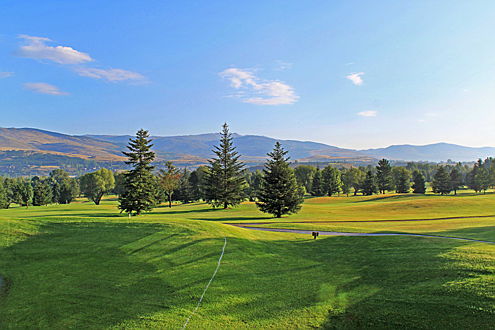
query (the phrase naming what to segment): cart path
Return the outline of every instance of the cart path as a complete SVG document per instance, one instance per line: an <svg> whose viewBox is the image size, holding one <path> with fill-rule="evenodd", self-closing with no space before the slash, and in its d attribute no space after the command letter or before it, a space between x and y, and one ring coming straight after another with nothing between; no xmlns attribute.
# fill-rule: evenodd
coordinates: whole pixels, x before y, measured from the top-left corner
<svg viewBox="0 0 495 330"><path fill-rule="evenodd" d="M253 230L267 231L274 232L282 232L304 234L312 234L313 232L317 232L321 235L336 236L374 236L408 236L417 237L434 238L449 239L467 241L485 243L491 244L495 244L495 242L465 238L447 236L433 235L422 234L406 233L373 233L351 232L320 231L312 230L304 230L290 229L274 228L256 227L244 224L238 224L226 223L226 224L242 228Z"/></svg>
<svg viewBox="0 0 495 330"><path fill-rule="evenodd" d="M304 223L312 223L316 224L321 223L365 223L388 222L405 222L428 221L439 221L448 220L465 219L488 218L495 218L495 215L479 215L475 216L466 216L444 217L431 218L419 219L391 219L385 220L381 219L375 220L312 220L290 221L277 221L259 222L247 223L249 222L235 223L225 223L225 224L238 226L236 225L264 225L286 223L295 223L299 224Z"/></svg>

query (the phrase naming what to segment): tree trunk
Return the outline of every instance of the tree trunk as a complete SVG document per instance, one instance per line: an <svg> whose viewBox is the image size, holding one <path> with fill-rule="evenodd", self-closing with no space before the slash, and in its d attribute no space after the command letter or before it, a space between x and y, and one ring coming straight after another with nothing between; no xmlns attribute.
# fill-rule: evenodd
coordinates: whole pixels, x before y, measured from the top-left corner
<svg viewBox="0 0 495 330"><path fill-rule="evenodd" d="M172 194L168 194L169 208L173 207L172 206Z"/></svg>
<svg viewBox="0 0 495 330"><path fill-rule="evenodd" d="M224 206L223 209L227 209L228 207L228 203L226 202L224 202Z"/></svg>

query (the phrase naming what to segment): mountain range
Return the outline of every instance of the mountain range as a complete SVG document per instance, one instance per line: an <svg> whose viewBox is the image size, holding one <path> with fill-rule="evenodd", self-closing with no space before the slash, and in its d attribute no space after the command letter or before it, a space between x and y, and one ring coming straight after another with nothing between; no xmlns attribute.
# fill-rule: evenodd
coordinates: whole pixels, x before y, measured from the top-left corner
<svg viewBox="0 0 495 330"><path fill-rule="evenodd" d="M70 135L31 128L0 128L0 174L4 166L10 166L12 172L18 171L20 165L29 168L44 166L49 168L59 166L66 163L76 164L83 171L97 163L114 164L121 164L125 159L122 154L131 136L125 135ZM440 143L420 146L408 145L395 145L385 148L361 150L346 149L317 142L290 140L279 140L265 136L233 134L235 144L244 161L249 165L258 165L263 162L276 141L280 141L293 161L304 163L337 163L370 164L381 158L386 158L391 160L440 162L449 160L456 161L470 161L495 155L495 148L491 147L476 148L444 143ZM153 136L153 142L158 161L170 160L180 166L195 166L206 163L212 155L212 149L218 143L219 133L176 136ZM21 173L32 173L25 169Z"/></svg>

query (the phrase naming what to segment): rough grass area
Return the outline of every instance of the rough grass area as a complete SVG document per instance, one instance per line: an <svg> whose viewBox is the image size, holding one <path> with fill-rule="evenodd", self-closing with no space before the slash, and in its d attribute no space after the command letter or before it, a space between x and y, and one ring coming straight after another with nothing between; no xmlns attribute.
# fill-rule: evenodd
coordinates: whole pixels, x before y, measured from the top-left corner
<svg viewBox="0 0 495 330"><path fill-rule="evenodd" d="M227 225L222 222L266 222L275 221L258 212L253 204L247 203L231 210L212 210L203 204L175 206L171 209L161 207L146 215L130 219L118 213L114 199L108 199L99 207L83 201L69 205L0 210L0 274L6 278L6 285L0 295L0 328L64 329L69 328L180 328L194 308L215 267L223 245L223 238L227 236L227 247L221 267L201 306L190 322L189 328L464 328L488 329L495 325L495 245L413 237L329 237L313 240L306 235L252 231ZM401 231L431 233L490 240L495 240L495 217L434 220L422 222L352 222L358 220L414 219L495 214L495 195L447 197L387 195L383 198L345 197L308 199L300 214L284 218L280 222L297 222L309 220L346 221L342 223L279 223L271 226L288 226L312 229L318 226L333 230Z"/></svg>

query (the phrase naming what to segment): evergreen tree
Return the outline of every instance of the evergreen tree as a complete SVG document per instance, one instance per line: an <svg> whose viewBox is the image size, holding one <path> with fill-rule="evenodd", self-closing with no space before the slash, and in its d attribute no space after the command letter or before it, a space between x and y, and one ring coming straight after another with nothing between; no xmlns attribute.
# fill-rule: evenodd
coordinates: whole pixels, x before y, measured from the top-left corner
<svg viewBox="0 0 495 330"><path fill-rule="evenodd" d="M155 206L157 194L156 193L156 180L152 173L154 166L151 165L155 158L155 154L151 149L152 146L148 131L142 129L137 132L135 139L130 139L127 152L122 153L128 157L127 164L133 168L125 174L124 187L124 191L119 198L119 207L122 211L131 214L139 215L144 211L149 211Z"/></svg>
<svg viewBox="0 0 495 330"><path fill-rule="evenodd" d="M200 166L195 170L191 172L191 174L189 178L189 182L191 187L192 199L194 201L198 201L202 199L205 199L204 194L205 180L207 171L207 167L205 166Z"/></svg>
<svg viewBox="0 0 495 330"><path fill-rule="evenodd" d="M490 175L488 170L484 167L480 167L474 177L475 186L478 188L478 191L483 191L484 195L489 187L490 183Z"/></svg>
<svg viewBox="0 0 495 330"><path fill-rule="evenodd" d="M244 198L243 190L245 182L243 174L244 164L239 160L240 156L235 150L233 143L233 139L227 124L225 122L221 133L220 146L216 146L213 151L216 156L214 159L209 160L209 165L205 180L205 195L206 201L214 207L222 206L225 210L230 206L238 205Z"/></svg>
<svg viewBox="0 0 495 330"><path fill-rule="evenodd" d="M289 166L287 155L287 151L282 148L279 142L276 142L275 146L272 152L268 153L270 159L265 163L265 167L263 173L262 187L256 205L263 212L272 214L278 218L285 214L297 213L300 210L303 199L304 191L302 186L298 185L294 172Z"/></svg>
<svg viewBox="0 0 495 330"><path fill-rule="evenodd" d="M50 186L47 180L36 180L33 184L33 205L36 206L43 206L52 203L52 191Z"/></svg>
<svg viewBox="0 0 495 330"><path fill-rule="evenodd" d="M452 189L451 186L450 179L449 175L444 166L439 166L439 167L433 178L432 187L434 193L438 193L443 195L448 194L450 193Z"/></svg>
<svg viewBox="0 0 495 330"><path fill-rule="evenodd" d="M329 194L327 195L332 196L334 194L338 194L341 190L342 183L341 178L341 174L339 170L329 165L322 170L323 185L324 193Z"/></svg>
<svg viewBox="0 0 495 330"><path fill-rule="evenodd" d="M190 203L193 199L192 194L192 188L190 183L190 179L191 173L186 169L184 169L180 176L178 187L174 193L174 200L180 201L184 204Z"/></svg>
<svg viewBox="0 0 495 330"><path fill-rule="evenodd" d="M424 194L426 193L426 190L425 179L422 173L418 170L414 170L412 175L413 181L413 186L412 184L413 192L413 193Z"/></svg>
<svg viewBox="0 0 495 330"><path fill-rule="evenodd" d="M462 179L461 175L459 171L456 167L453 167L450 172L450 176L449 174L450 180L451 188L454 192L454 195L457 195L457 191L461 185L462 183Z"/></svg>
<svg viewBox="0 0 495 330"><path fill-rule="evenodd" d="M313 179L311 187L311 192L310 192L312 196L323 196L324 194L324 190L323 183L322 174L319 168L316 168L316 170L313 176Z"/></svg>
<svg viewBox="0 0 495 330"><path fill-rule="evenodd" d="M169 203L169 208L173 207L172 206L172 198L173 194L179 187L181 175L178 169L168 160L165 165L165 169L160 169L158 176L158 182L160 187L166 195Z"/></svg>
<svg viewBox="0 0 495 330"><path fill-rule="evenodd" d="M389 161L385 159L383 159L378 162L378 166L376 166L377 171L376 176L377 185L380 193L384 194L388 190L392 190L393 188L392 168Z"/></svg>
<svg viewBox="0 0 495 330"><path fill-rule="evenodd" d="M410 184L411 174L406 168L402 167L394 167L392 171L393 175L393 181L395 188L396 193L408 193L410 189Z"/></svg>
<svg viewBox="0 0 495 330"><path fill-rule="evenodd" d="M362 189L363 195L364 195L368 196L378 192L378 189L376 185L375 178L372 171L368 170L366 173L366 175L362 185Z"/></svg>

